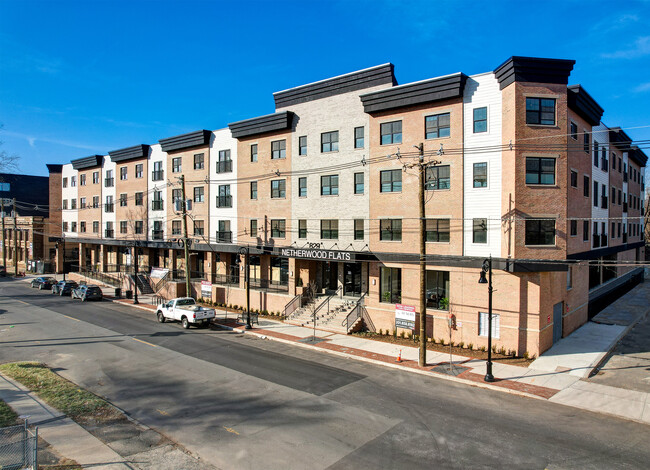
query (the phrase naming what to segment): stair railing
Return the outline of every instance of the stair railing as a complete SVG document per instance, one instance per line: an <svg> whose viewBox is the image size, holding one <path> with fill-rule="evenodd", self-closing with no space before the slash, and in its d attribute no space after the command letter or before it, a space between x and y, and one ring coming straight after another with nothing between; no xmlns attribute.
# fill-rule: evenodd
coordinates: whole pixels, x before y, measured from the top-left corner
<svg viewBox="0 0 650 470"><path fill-rule="evenodd" d="M364 305L365 296L368 295L366 291L358 300L355 306L346 317L342 322L341 325L345 327L348 334L355 323L359 318L363 318L363 320L369 322L372 326L372 331L374 331L374 325L370 320L369 316L366 311Z"/></svg>
<svg viewBox="0 0 650 470"><path fill-rule="evenodd" d="M308 283L303 289L302 293L297 295L288 303L286 305L283 311L284 319L289 319L293 314L301 308L306 306L313 300L314 294L313 288Z"/></svg>
<svg viewBox="0 0 650 470"><path fill-rule="evenodd" d="M342 292L343 287L339 285L339 288L332 294L326 297L315 309L313 313L314 319L316 318L316 314L322 309L326 306L327 307L327 311L325 312L329 313L329 309L330 301L333 297L338 296L340 291Z"/></svg>

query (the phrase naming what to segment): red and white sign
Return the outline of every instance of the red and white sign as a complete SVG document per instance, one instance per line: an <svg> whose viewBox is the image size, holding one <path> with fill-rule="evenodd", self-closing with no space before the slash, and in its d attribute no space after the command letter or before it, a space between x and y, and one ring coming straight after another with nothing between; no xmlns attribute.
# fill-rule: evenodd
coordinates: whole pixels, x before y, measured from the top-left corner
<svg viewBox="0 0 650 470"><path fill-rule="evenodd" d="M395 326L400 328L411 329L415 329L415 321L416 311L415 306L411 306L399 304L396 304L395 309Z"/></svg>
<svg viewBox="0 0 650 470"><path fill-rule="evenodd" d="M211 298L212 294L212 283L208 281L201 281L201 293L202 297L209 298Z"/></svg>

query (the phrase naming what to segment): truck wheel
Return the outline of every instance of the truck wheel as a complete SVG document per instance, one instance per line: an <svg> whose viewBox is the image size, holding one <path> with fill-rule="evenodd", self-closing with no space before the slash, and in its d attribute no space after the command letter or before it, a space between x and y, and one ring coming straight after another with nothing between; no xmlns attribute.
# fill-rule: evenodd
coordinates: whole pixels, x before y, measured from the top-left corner
<svg viewBox="0 0 650 470"><path fill-rule="evenodd" d="M190 325L188 320L186 317L182 317L181 322L183 328L185 329L189 329L190 327Z"/></svg>
<svg viewBox="0 0 650 470"><path fill-rule="evenodd" d="M159 323L163 323L165 322L165 318L162 312L159 311L157 314L157 319Z"/></svg>

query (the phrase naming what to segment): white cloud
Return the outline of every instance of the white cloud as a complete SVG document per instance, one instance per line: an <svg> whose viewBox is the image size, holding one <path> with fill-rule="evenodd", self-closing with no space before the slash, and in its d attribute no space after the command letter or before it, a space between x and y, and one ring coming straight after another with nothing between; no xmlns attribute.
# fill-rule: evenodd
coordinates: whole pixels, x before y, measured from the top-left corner
<svg viewBox="0 0 650 470"><path fill-rule="evenodd" d="M613 52L614 53L605 53L601 54L602 57L612 59L632 59L642 57L650 54L650 36L643 36L638 38L637 38L632 47Z"/></svg>
<svg viewBox="0 0 650 470"><path fill-rule="evenodd" d="M639 93L643 92L650 91L650 82L646 82L641 84L636 87L635 87L633 91Z"/></svg>

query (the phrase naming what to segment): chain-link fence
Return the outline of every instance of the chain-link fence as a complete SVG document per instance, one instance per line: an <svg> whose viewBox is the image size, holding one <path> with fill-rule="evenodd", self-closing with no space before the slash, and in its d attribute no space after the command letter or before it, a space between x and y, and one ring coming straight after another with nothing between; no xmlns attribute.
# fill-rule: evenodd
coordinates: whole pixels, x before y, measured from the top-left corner
<svg viewBox="0 0 650 470"><path fill-rule="evenodd" d="M0 469L5 470L31 469L35 470L38 468L37 461L38 429L30 430L26 420L24 424L2 428L0 428Z"/></svg>

